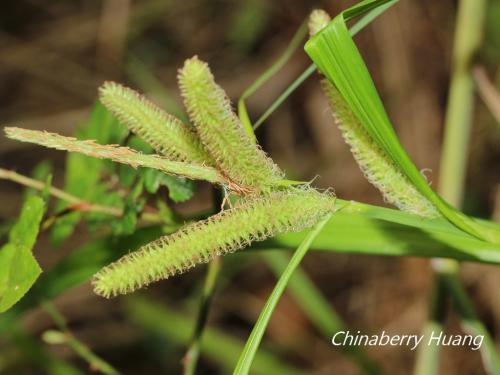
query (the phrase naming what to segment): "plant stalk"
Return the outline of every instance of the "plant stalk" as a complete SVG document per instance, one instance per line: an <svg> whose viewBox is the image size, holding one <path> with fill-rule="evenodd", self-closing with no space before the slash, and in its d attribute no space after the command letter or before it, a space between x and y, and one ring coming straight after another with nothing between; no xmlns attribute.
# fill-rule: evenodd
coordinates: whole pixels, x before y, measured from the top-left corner
<svg viewBox="0 0 500 375"><path fill-rule="evenodd" d="M71 332L68 327L64 316L60 313L52 302L45 300L41 304L44 309L60 330L60 332L56 331L52 331L52 335L57 334L58 343L65 344L73 350L78 355L88 363L91 369L106 375L119 375L120 373L114 367L98 356L86 345L77 339Z"/></svg>
<svg viewBox="0 0 500 375"><path fill-rule="evenodd" d="M183 360L184 368L183 375L194 375L195 373L197 364L201 349L201 343L202 335L206 325L211 304L215 291L215 289L222 262L220 257L215 257L208 265L207 274L204 282L203 291L195 328L192 340Z"/></svg>
<svg viewBox="0 0 500 375"><path fill-rule="evenodd" d="M193 335L183 360L183 375L195 375L197 365L201 349L201 340L207 324L211 303L212 303L221 268L222 262L222 258L218 256L209 262L205 278ZM224 192L220 190L214 190L213 201L214 209L216 212L219 206L223 208L225 199L223 196Z"/></svg>
<svg viewBox="0 0 500 375"><path fill-rule="evenodd" d="M245 375L249 373L253 361L268 324L274 311L294 272L306 254L315 238L321 231L333 214L328 214L324 219L317 223L302 242L293 255L285 270L281 275L270 296L267 300L253 329L249 337L241 354L234 372L235 375Z"/></svg>
<svg viewBox="0 0 500 375"><path fill-rule="evenodd" d="M486 0L460 0L457 16L453 58L453 69L445 118L445 130L440 165L439 187L438 191L442 197L455 207L460 208L463 202L468 150L474 103L474 81L472 73L472 66L475 55L481 45L483 25L486 11ZM443 285L446 291L440 292L440 298L432 298L430 320L427 324L425 330L442 330L446 304L442 301L444 297L443 293L450 295L462 319L462 324L466 329L474 331L478 335L485 335L485 347L481 350L485 366L490 373L499 373L500 369L496 352L487 331L482 323L475 314L473 306L459 277L459 263L453 260L435 259L432 263L436 276L436 281L435 289L440 290ZM436 374L438 370L438 357L439 348L425 345L417 356L416 374Z"/></svg>
<svg viewBox="0 0 500 375"><path fill-rule="evenodd" d="M50 186L48 189L48 193L56 198L60 199L69 203L73 206L72 209L76 211L95 212L106 214L112 216L120 217L123 215L123 211L119 208L91 203L55 187ZM0 179L5 179L39 191L43 191L46 185L44 182L19 174L13 171L0 168ZM157 214L153 213L145 213L140 216L144 221L156 223L161 222L161 220Z"/></svg>

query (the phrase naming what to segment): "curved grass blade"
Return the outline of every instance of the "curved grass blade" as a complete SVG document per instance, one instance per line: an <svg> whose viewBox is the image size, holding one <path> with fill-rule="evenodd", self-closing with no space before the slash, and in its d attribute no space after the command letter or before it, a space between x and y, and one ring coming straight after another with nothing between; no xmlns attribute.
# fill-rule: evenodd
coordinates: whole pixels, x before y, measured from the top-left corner
<svg viewBox="0 0 500 375"><path fill-rule="evenodd" d="M244 375L248 374L260 343L269 322L272 314L292 275L309 249L314 239L321 231L332 215L332 212L323 219L311 230L297 249L285 270L278 281L273 291L266 302L248 340L247 341L238 361L238 362L233 374Z"/></svg>
<svg viewBox="0 0 500 375"><path fill-rule="evenodd" d="M258 90L261 87L283 67L300 45L307 34L307 23L303 22L299 27L285 50L274 63L259 76L242 94L238 101L238 115L248 134L256 141L255 135L253 130L257 128L260 125L258 120L252 127L252 123L249 117L245 102L245 100ZM270 107L266 112L272 112L275 110ZM276 107L282 104L275 101ZM293 84L286 89L289 90L293 85ZM261 123L266 119L263 119L259 122ZM296 88L295 86L292 91Z"/></svg>
<svg viewBox="0 0 500 375"><path fill-rule="evenodd" d="M420 193L381 148L370 138L357 118L333 84L324 78L321 82L323 90L328 98L329 102L336 125L340 130L345 141L350 147L351 152L367 180L383 194L385 201L397 206L400 210L410 212L425 217L436 217L440 215L432 204L424 197ZM328 13L318 9L311 13L309 19L309 26L310 36L314 35L328 25L331 19Z"/></svg>
<svg viewBox="0 0 500 375"><path fill-rule="evenodd" d="M306 273L299 265L294 272L288 283L287 290L291 294L305 314L316 328L320 332L326 337L330 337L337 332L348 328L342 319L330 304ZM361 347L351 346L346 346L340 348L364 373L374 375L382 373L380 367L372 359L367 356L365 352ZM285 251L265 251L262 255L274 273L278 278L284 271L290 262L290 257Z"/></svg>
<svg viewBox="0 0 500 375"><path fill-rule="evenodd" d="M185 346L189 340L192 333L192 325L193 317L188 314L175 311L165 306L139 296L131 296L125 299L125 312L130 320L147 330L177 346ZM219 373L230 374L235 365L236 358L243 348L243 341L214 327L207 326L204 331L200 347L201 355L220 366ZM270 352L262 351L257 354L252 372L257 375L281 374L292 375L306 375L303 371L296 369L282 359Z"/></svg>
<svg viewBox="0 0 500 375"><path fill-rule="evenodd" d="M440 257L466 261L500 264L500 245L482 241L460 230L443 218L427 219L397 210L378 207L356 202L352 202L336 199L336 213L317 237L312 245L313 249L322 251L372 255L428 257ZM304 238L305 232L279 235L272 239L255 246L266 248L296 248Z"/></svg>
<svg viewBox="0 0 500 375"><path fill-rule="evenodd" d="M243 100L247 98L254 92L277 72L281 67L274 68L275 65L281 64L282 59L290 57L289 48L292 49L292 44L295 39L294 35L294 38L283 54L264 74L257 79L254 84L247 89L242 96L238 104L239 115L241 120L245 125L247 129L252 126ZM302 72L278 98L276 98L266 111L258 118L253 126L253 130L255 130L264 123L264 122L307 78L313 74L316 69L316 64L311 64ZM383 5L368 11L367 14L357 21L349 30L352 36L355 35L399 0L394 0ZM304 31L298 30L295 35L298 37ZM273 74L266 74L271 70Z"/></svg>
<svg viewBox="0 0 500 375"><path fill-rule="evenodd" d="M339 14L331 23L307 42L305 46L305 50L323 74L334 84L373 140L380 146L423 195L432 202L445 217L461 229L479 238L500 244L500 232L484 226L455 209L431 189L426 180L415 166L399 141L386 112L365 64L346 26L346 22L371 10L386 5L392 1L384 0L365 0Z"/></svg>

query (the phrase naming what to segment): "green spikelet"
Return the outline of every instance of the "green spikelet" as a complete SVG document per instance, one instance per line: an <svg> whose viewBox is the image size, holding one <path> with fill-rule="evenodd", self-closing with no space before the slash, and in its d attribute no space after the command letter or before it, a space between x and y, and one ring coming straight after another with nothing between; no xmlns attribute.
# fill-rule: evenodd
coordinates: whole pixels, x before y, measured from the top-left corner
<svg viewBox="0 0 500 375"><path fill-rule="evenodd" d="M96 293L105 297L128 293L151 283L185 271L199 263L206 262L214 257L238 250L255 241L260 241L282 232L297 231L313 225L326 214L334 210L335 200L333 196L309 189L305 190L294 189L282 192L276 192L257 198L244 200L236 207L222 212L207 219L187 226L172 235L163 237L122 258L116 262L104 268L94 276L93 285Z"/></svg>
<svg viewBox="0 0 500 375"><path fill-rule="evenodd" d="M196 56L185 62L184 66L179 72L179 84L188 113L204 145L216 161L223 174L236 184L244 186L250 186L262 190L282 179L283 175L279 169L248 136L238 118L232 110L230 102L223 89L216 84L207 64L201 61Z"/></svg>
<svg viewBox="0 0 500 375"><path fill-rule="evenodd" d="M309 35L312 36L314 35L322 29L327 26L331 19L328 13L321 9L316 9L311 12L309 19L308 25L309 31Z"/></svg>
<svg viewBox="0 0 500 375"><path fill-rule="evenodd" d="M347 104L333 84L326 80L322 80L322 86L324 91L329 99L335 121L342 133L343 138L349 146L354 157L365 176L383 195L385 200L402 210L426 217L435 217L440 215L436 209L410 182L399 170L381 148L374 143L364 129L355 115L350 109ZM324 10L314 10L309 16L309 31L311 36L323 29L330 21L330 16Z"/></svg>
<svg viewBox="0 0 500 375"><path fill-rule="evenodd" d="M33 143L50 148L72 152L77 152L89 156L102 159L108 159L135 167L150 167L161 171L167 174L171 174L188 178L206 180L210 182L222 184L225 180L216 169L207 166L170 160L156 155L149 155L141 153L126 147L122 147L115 145L100 145L91 140L80 140L71 137L67 137L52 133L12 127L6 127L5 132L8 137L19 141Z"/></svg>
<svg viewBox="0 0 500 375"><path fill-rule="evenodd" d="M134 133L142 138L147 142L158 152L173 160L195 162L201 164L213 165L211 157L201 144L195 132L175 117L167 113L138 93L115 82L105 82L99 89L100 100L106 107L111 112Z"/></svg>
<svg viewBox="0 0 500 375"><path fill-rule="evenodd" d="M342 133L343 138L349 146L353 155L365 176L372 184L380 190L386 201L396 206L401 210L425 217L434 217L439 216L439 212L411 183L394 164L381 148L372 141L338 91L329 81L323 79L322 84L324 90L330 101L335 121Z"/></svg>

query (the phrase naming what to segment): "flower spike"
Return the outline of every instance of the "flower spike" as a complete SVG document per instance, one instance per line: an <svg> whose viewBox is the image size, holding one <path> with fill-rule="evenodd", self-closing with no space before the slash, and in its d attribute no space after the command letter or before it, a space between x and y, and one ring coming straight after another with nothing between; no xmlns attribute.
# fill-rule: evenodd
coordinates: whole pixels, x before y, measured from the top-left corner
<svg viewBox="0 0 500 375"><path fill-rule="evenodd" d="M110 297L131 292L151 283L185 271L199 263L207 262L214 257L238 250L255 241L260 241L277 234L289 231L298 231L313 225L335 208L335 198L331 195L304 188L281 192L277 192L257 198L244 200L234 208L226 210L205 220L188 225L172 235L165 236L144 246L139 250L124 257L99 271L94 277L93 283L95 292L105 297Z"/></svg>
<svg viewBox="0 0 500 375"><path fill-rule="evenodd" d="M134 133L145 140L158 152L172 160L212 165L211 157L203 147L194 130L183 123L177 118L167 113L141 95L133 90L114 82L105 82L99 89L100 100L106 107L113 114Z"/></svg>
<svg viewBox="0 0 500 375"><path fill-rule="evenodd" d="M178 75L179 85L184 98L184 102L190 117L203 144L216 161L217 165L228 179L239 185L250 186L258 190L268 190L270 186L282 179L283 174L273 162L258 146L254 144L245 131L239 119L232 109L230 101L221 87L216 84L207 64L196 57L187 60Z"/></svg>

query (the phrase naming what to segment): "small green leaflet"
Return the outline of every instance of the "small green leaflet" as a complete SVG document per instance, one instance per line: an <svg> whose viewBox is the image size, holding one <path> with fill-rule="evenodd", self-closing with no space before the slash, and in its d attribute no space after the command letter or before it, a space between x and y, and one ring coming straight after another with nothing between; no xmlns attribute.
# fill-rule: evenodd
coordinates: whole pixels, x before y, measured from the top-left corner
<svg viewBox="0 0 500 375"><path fill-rule="evenodd" d="M309 40L305 46L305 50L320 70L337 88L358 118L371 138L380 146L423 195L436 206L441 213L451 222L462 230L479 238L495 243L500 243L500 232L496 230L483 225L453 208L431 189L428 183L413 163L400 143L394 130L366 66L346 26L346 22L367 12L378 7L386 7L398 0L365 0L344 11L334 18L331 23Z"/></svg>
<svg viewBox="0 0 500 375"><path fill-rule="evenodd" d="M194 181L181 177L176 177L164 174L158 171L151 169L144 170L144 186L147 191L152 194L156 193L160 186L166 186L168 189L169 198L176 203L184 202L192 198L196 186Z"/></svg>
<svg viewBox="0 0 500 375"><path fill-rule="evenodd" d="M127 170L129 174L141 175L143 177L144 187L149 194L156 194L160 186L166 186L168 189L169 196L175 203L184 202L192 198L196 186L194 181L181 177L175 177L150 168L146 168L135 170L127 166L123 166ZM132 148L147 154L154 152L151 146L143 141L138 137L132 136L127 144Z"/></svg>
<svg viewBox="0 0 500 375"><path fill-rule="evenodd" d="M41 273L41 269L32 254L32 249L39 231L39 227L44 211L45 203L39 196L29 196L24 204L19 218L17 222L12 228L9 234L9 241L0 250L0 312L4 312L18 302L31 287Z"/></svg>

